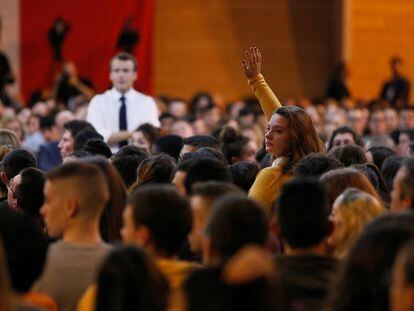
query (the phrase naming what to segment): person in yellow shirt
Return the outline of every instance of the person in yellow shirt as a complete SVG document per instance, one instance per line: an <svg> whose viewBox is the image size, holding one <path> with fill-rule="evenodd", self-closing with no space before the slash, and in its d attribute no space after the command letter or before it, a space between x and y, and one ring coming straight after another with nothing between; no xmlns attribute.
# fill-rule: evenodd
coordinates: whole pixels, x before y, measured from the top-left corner
<svg viewBox="0 0 414 311"><path fill-rule="evenodd" d="M248 83L252 88L259 101L268 123L265 139L266 151L272 155L273 161L271 166L263 169L259 173L249 192L249 197L256 200L270 214L275 202L279 198L281 186L293 176L292 172L293 168L298 161L306 155L313 152L324 152L325 148L318 136L310 116L301 108L296 106L282 106L278 99L267 84L261 72L261 67L262 59L260 50L254 46L245 52L242 62L245 76L248 78Z"/></svg>

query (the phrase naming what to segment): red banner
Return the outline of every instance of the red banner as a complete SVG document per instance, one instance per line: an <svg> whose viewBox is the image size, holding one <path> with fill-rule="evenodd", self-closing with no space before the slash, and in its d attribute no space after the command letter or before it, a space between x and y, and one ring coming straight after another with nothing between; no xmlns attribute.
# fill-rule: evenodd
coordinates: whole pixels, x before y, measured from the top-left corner
<svg viewBox="0 0 414 311"><path fill-rule="evenodd" d="M97 92L101 92L110 87L109 74L109 61L114 54L120 50L117 46L118 39L127 19L131 18L132 22L130 28L137 31L139 35L139 40L134 53L138 60L139 66L138 80L135 88L145 93L152 94L152 38L153 16L153 0L45 0L39 1L21 0L20 20L21 30L21 67L22 89L24 95L27 100L33 91L52 87L59 66L57 62L53 60L53 50L50 44L48 34L55 20L59 17L69 24L69 30L63 44L62 53L65 60L74 62L78 68L79 76L91 80Z"/></svg>

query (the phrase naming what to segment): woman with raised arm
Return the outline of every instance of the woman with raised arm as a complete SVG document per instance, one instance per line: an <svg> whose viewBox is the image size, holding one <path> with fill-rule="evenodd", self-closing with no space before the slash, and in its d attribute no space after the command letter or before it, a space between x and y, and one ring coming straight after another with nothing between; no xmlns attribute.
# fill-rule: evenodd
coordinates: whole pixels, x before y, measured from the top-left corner
<svg viewBox="0 0 414 311"><path fill-rule="evenodd" d="M281 186L292 177L292 170L294 166L301 158L310 153L315 152L324 152L325 150L323 143L319 138L310 117L302 108L295 106L282 106L277 98L267 84L261 72L261 66L262 60L260 51L255 47L246 51L242 61L242 65L249 84L252 88L259 101L268 122L267 131L265 137L266 152L272 154L273 160L272 166L262 169L259 173L249 192L249 196L257 201L269 212L271 212L275 202L279 198Z"/></svg>

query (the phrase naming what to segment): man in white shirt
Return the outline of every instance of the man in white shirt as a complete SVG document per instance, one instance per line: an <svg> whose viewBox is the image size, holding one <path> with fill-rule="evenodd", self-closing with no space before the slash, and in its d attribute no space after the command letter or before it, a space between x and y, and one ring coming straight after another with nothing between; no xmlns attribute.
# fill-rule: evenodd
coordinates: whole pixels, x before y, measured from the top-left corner
<svg viewBox="0 0 414 311"><path fill-rule="evenodd" d="M157 107L155 101L150 97L138 92L133 89L133 84L137 77L137 61L133 55L126 53L119 53L110 61L110 79L113 84L113 88L104 93L94 96L89 105L88 110L87 119L104 138L104 140L110 147L112 152L116 152L120 146L124 145L131 136L133 131L140 125L144 123L149 123L156 127L160 126Z"/></svg>

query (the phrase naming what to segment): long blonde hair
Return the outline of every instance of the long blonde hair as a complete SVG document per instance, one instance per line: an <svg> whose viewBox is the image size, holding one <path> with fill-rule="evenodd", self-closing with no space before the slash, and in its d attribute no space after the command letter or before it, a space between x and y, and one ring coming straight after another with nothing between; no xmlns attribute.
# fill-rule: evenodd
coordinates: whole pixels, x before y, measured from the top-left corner
<svg viewBox="0 0 414 311"><path fill-rule="evenodd" d="M361 233L364 227L372 220L378 216L386 212L386 210L377 198L368 193L355 188L348 188L335 200L332 215L339 216L340 223L336 223L333 234L329 240L334 249L333 252L335 257L341 258L345 256L350 248Z"/></svg>

